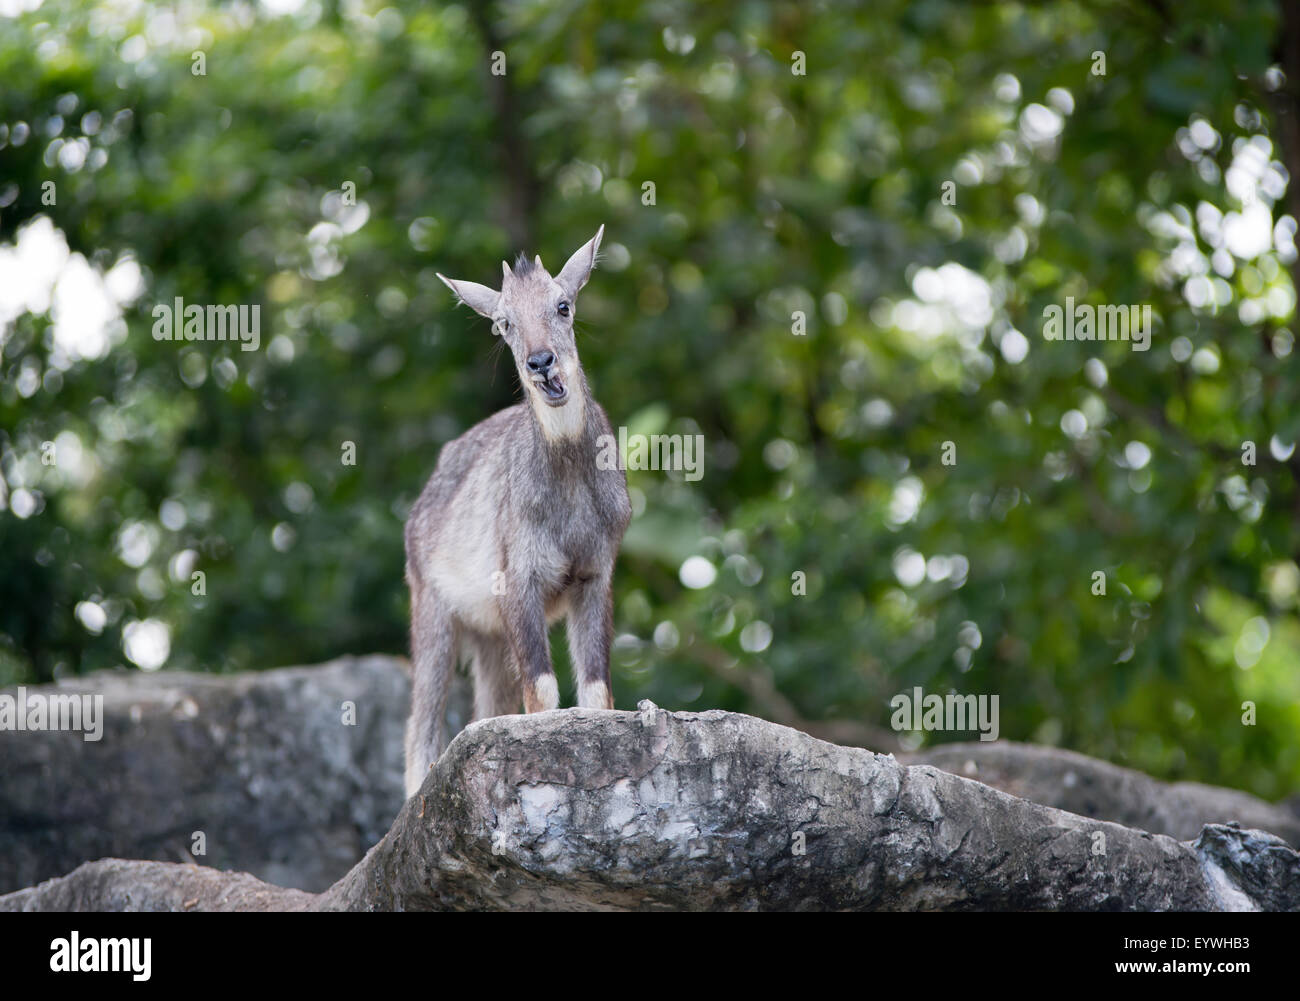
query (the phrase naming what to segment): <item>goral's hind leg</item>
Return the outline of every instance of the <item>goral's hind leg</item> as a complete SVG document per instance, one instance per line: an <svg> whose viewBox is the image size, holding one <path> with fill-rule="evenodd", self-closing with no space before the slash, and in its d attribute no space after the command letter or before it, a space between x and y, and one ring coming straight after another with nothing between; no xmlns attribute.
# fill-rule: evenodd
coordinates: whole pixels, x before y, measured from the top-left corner
<svg viewBox="0 0 1300 1001"><path fill-rule="evenodd" d="M448 606L429 585L412 588L411 607L412 619L411 636L413 679L410 715L405 734L405 791L408 798L419 790L430 767L442 752L445 735L445 710L457 649L456 625Z"/></svg>

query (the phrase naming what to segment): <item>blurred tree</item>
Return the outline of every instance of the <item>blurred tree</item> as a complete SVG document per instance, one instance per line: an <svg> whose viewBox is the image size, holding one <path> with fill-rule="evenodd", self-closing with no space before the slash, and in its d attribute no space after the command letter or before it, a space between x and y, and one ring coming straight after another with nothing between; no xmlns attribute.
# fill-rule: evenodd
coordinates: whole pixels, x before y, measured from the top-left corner
<svg viewBox="0 0 1300 1001"><path fill-rule="evenodd" d="M0 683L32 682L124 663L226 672L406 647L401 522L444 442L513 399L517 388L484 323L455 308L434 270L493 282L499 260L523 249L555 264L606 222L606 258L579 305L580 346L596 392L617 425L705 436L705 477L631 471L636 508L617 579L616 697L681 708L730 707L791 720L830 719L881 730L899 690L999 694L1002 737L1063 744L1168 777L1193 777L1277 796L1300 787L1299 391L1294 343L1295 124L1300 38L1272 0L1194 0L1181 4L954 2L505 4L398 8L367 2L170 5L18 1L0 11ZM180 297L187 303L261 305L260 346L155 341L153 308ZM1045 308L1148 303L1155 319L1150 344L1045 340ZM904 745L971 734L905 734Z"/></svg>

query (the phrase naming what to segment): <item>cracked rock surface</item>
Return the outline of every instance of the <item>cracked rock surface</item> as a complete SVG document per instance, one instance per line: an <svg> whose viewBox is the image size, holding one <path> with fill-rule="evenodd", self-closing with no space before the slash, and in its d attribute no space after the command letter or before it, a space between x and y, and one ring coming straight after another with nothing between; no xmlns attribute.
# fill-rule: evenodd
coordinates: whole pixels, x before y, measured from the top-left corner
<svg viewBox="0 0 1300 1001"><path fill-rule="evenodd" d="M867 750L829 744L787 727L731 712L670 713L644 702L638 712L569 709L481 721L465 728L431 770L418 795L405 803L387 833L349 873L319 895L281 889L244 874L227 874L191 865L111 860L85 864L69 875L0 898L0 909L339 910L580 909L1219 910L1300 908L1300 856L1277 836L1225 824L1206 825L1193 843L1035 803L928 764L907 765Z"/></svg>

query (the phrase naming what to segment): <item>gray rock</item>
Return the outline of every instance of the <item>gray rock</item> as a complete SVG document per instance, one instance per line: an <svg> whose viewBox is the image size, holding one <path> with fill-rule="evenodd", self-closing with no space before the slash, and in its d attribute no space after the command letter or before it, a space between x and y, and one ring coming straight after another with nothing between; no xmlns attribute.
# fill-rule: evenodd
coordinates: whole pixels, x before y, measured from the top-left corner
<svg viewBox="0 0 1300 1001"><path fill-rule="evenodd" d="M1268 831L1300 849L1300 816L1287 807L1272 804L1244 792L1191 782L1163 783L1144 774L1064 749L1000 741L950 744L898 757L910 764L930 764L950 772L978 780L1023 799L1094 818L1108 820L1127 826L1184 840L1195 839L1205 824L1226 822Z"/></svg>
<svg viewBox="0 0 1300 1001"><path fill-rule="evenodd" d="M403 802L401 729L409 688L402 661L387 657L344 658L319 667L283 669L233 676L174 673L97 673L52 686L33 686L28 692L103 694L105 722L102 740L87 743L79 732L0 732L0 892L66 873L85 860L114 855L245 869L272 882L317 891L332 885L384 833ZM194 860L190 853L193 831L205 833L207 854ZM356 726L342 725L344 701L356 704Z"/></svg>
<svg viewBox="0 0 1300 1001"><path fill-rule="evenodd" d="M1300 856L1275 836L1223 825L1208 826L1194 844L1046 807L928 765L909 766L862 749L839 747L760 719L726 712L670 713L644 703L639 713L574 709L474 723L456 738L377 846L332 888L316 896L266 885L244 874L220 874L197 866L111 860L83 865L70 875L0 898L0 910L315 910L604 909L1161 910L1300 909Z"/></svg>

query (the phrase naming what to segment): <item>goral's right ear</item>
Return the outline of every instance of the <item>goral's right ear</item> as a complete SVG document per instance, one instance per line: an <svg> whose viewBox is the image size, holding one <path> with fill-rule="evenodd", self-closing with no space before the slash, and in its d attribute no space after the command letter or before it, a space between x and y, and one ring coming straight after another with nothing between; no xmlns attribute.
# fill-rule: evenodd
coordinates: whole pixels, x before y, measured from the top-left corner
<svg viewBox="0 0 1300 1001"><path fill-rule="evenodd" d="M492 319L499 299L500 293L486 286L474 282L448 279L440 273L436 275L449 287L459 300L484 317Z"/></svg>

